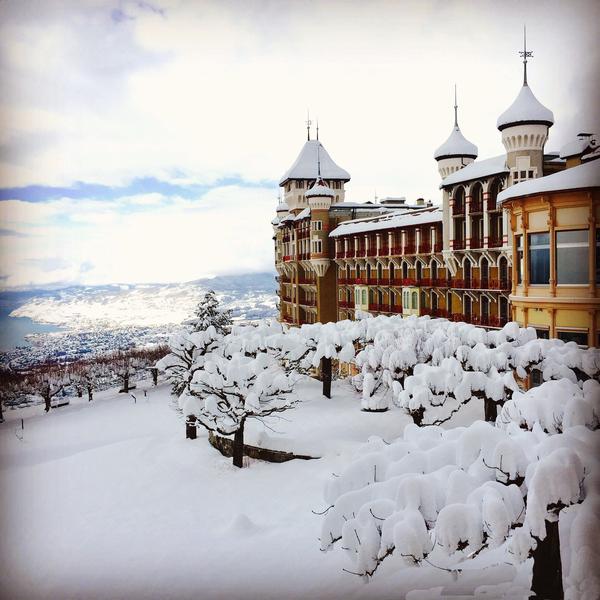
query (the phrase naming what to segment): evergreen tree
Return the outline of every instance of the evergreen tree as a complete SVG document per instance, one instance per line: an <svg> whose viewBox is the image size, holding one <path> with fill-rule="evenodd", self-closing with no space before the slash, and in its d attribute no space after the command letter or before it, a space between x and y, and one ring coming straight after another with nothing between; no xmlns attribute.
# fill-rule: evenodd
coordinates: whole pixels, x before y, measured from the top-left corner
<svg viewBox="0 0 600 600"><path fill-rule="evenodd" d="M219 309L219 302L214 291L209 289L198 304L194 312L194 317L187 322L190 328L190 332L206 331L209 326L213 326L218 334L226 335L230 332L232 323L231 311Z"/></svg>

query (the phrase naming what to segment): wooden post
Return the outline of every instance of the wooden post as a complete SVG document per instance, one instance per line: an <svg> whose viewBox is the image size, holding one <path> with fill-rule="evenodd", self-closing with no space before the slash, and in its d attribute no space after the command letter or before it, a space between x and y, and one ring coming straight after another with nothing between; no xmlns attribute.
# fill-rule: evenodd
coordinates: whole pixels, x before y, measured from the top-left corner
<svg viewBox="0 0 600 600"><path fill-rule="evenodd" d="M238 430L234 433L233 450L233 465L239 468L243 468L244 442L244 421L242 421Z"/></svg>
<svg viewBox="0 0 600 600"><path fill-rule="evenodd" d="M322 388L322 392L324 396L330 399L331 397L332 366L332 359L323 357L321 360L320 368L321 370L321 378L323 386Z"/></svg>
<svg viewBox="0 0 600 600"><path fill-rule="evenodd" d="M535 594L529 597L534 598L548 600L562 600L564 596L562 581L562 571L560 551L559 528L559 521L550 522L546 520L546 536L543 541L536 538L537 544L536 548L532 553L534 561L533 568L532 591Z"/></svg>
<svg viewBox="0 0 600 600"><path fill-rule="evenodd" d="M497 417L497 404L492 400L488 398L484 398L484 417L485 421L491 422L495 422Z"/></svg>
<svg viewBox="0 0 600 600"><path fill-rule="evenodd" d="M150 368L154 387L155 386L157 386L158 374L158 368L154 367Z"/></svg>
<svg viewBox="0 0 600 600"><path fill-rule="evenodd" d="M196 422L197 418L193 415L189 415L186 419L186 439L196 439L197 435Z"/></svg>

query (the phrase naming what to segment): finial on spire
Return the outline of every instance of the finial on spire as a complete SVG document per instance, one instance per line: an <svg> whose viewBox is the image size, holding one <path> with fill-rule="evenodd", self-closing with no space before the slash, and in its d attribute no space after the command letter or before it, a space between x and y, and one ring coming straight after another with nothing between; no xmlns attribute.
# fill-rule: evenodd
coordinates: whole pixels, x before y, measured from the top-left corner
<svg viewBox="0 0 600 600"><path fill-rule="evenodd" d="M526 37L526 28L525 24L523 28L524 46L523 51L519 51L519 55L523 58L523 65L524 69L523 80L523 85L526 86L528 85L527 78L527 58L533 58L533 52L527 50Z"/></svg>
<svg viewBox="0 0 600 600"><path fill-rule="evenodd" d="M310 141L310 128L312 124L312 121L310 120L310 116L308 108L307 110L307 119L306 123L307 129L307 140Z"/></svg>
<svg viewBox="0 0 600 600"><path fill-rule="evenodd" d="M458 128L457 109L458 109L457 100L457 87L455 83L454 88L454 103L455 123L455 128Z"/></svg>
<svg viewBox="0 0 600 600"><path fill-rule="evenodd" d="M316 124L316 139L318 142L319 138L319 122L317 117Z"/></svg>

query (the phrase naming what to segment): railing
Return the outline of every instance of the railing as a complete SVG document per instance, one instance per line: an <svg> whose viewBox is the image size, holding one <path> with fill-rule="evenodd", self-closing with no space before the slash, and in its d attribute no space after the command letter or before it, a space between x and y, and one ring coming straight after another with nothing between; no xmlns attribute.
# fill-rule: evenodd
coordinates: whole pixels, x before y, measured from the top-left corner
<svg viewBox="0 0 600 600"><path fill-rule="evenodd" d="M300 253L298 256L298 260L309 260L310 258L310 253Z"/></svg>
<svg viewBox="0 0 600 600"><path fill-rule="evenodd" d="M378 285L379 283L379 279L377 278L372 278L372 277L367 279L367 284L370 285Z"/></svg>
<svg viewBox="0 0 600 600"><path fill-rule="evenodd" d="M455 278L451 280L451 287L456 289L457 288L465 288L465 279Z"/></svg>
<svg viewBox="0 0 600 600"><path fill-rule="evenodd" d="M436 278L432 280L433 287L438 287L442 288L446 287L450 287L447 279L443 278Z"/></svg>
<svg viewBox="0 0 600 600"><path fill-rule="evenodd" d="M367 251L367 256L377 256L377 249L374 247L370 247Z"/></svg>
<svg viewBox="0 0 600 600"><path fill-rule="evenodd" d="M487 208L488 212L490 212L500 210L498 206L496 201L492 199L488 199L487 204Z"/></svg>
<svg viewBox="0 0 600 600"><path fill-rule="evenodd" d="M370 304L369 307L369 311L378 312L393 312L393 308L396 308L394 307L390 307L390 305L388 304Z"/></svg>
<svg viewBox="0 0 600 600"><path fill-rule="evenodd" d="M508 319L504 317L491 317L489 320L489 325L492 327L503 327L508 321Z"/></svg>
<svg viewBox="0 0 600 600"><path fill-rule="evenodd" d="M402 254L402 250L401 246L393 246L391 249L391 255L400 255Z"/></svg>
<svg viewBox="0 0 600 600"><path fill-rule="evenodd" d="M436 309L432 310L431 315L432 316L439 318L448 318L449 314L447 310L441 309Z"/></svg>
<svg viewBox="0 0 600 600"><path fill-rule="evenodd" d="M489 237L488 240L488 247L502 247L503 245L503 239L500 237Z"/></svg>
<svg viewBox="0 0 600 600"><path fill-rule="evenodd" d="M405 278L401 279L401 285L404 286L412 286L416 285L416 280L413 278Z"/></svg>
<svg viewBox="0 0 600 600"><path fill-rule="evenodd" d="M469 207L469 213L472 214L482 213L483 211L483 202L481 201L474 201L472 200Z"/></svg>
<svg viewBox="0 0 600 600"><path fill-rule="evenodd" d="M294 322L292 317L287 315L284 315L283 317L283 321L287 323L292 323Z"/></svg>
<svg viewBox="0 0 600 600"><path fill-rule="evenodd" d="M395 306L390 306L390 308L389 312L396 314L402 314L402 306L400 305L393 305Z"/></svg>
<svg viewBox="0 0 600 600"><path fill-rule="evenodd" d="M465 213L465 204L463 203L454 203L452 207L452 214L453 216L460 215L464 215Z"/></svg>
<svg viewBox="0 0 600 600"><path fill-rule="evenodd" d="M291 302L292 300L290 296L284 296L283 295L282 300L286 302Z"/></svg>
<svg viewBox="0 0 600 600"><path fill-rule="evenodd" d="M366 278L362 277L358 278L355 278L354 281L355 284L362 285L366 284Z"/></svg>
<svg viewBox="0 0 600 600"><path fill-rule="evenodd" d="M353 301L339 301L339 306L340 308L349 309L353 309L354 307L355 306Z"/></svg>
<svg viewBox="0 0 600 600"><path fill-rule="evenodd" d="M402 284L402 279L398 278L392 278L388 280L390 286L401 286Z"/></svg>
<svg viewBox="0 0 600 600"><path fill-rule="evenodd" d="M453 241L452 239L452 248L455 250L461 250L465 249L465 240L454 239Z"/></svg>
<svg viewBox="0 0 600 600"><path fill-rule="evenodd" d="M314 279L303 277L298 277L298 282L299 284L303 284L316 285L316 280Z"/></svg>
<svg viewBox="0 0 600 600"><path fill-rule="evenodd" d="M443 248L443 242L436 242L434 245L434 252L441 252Z"/></svg>
<svg viewBox="0 0 600 600"><path fill-rule="evenodd" d="M346 285L354 282L352 281L354 280L347 278L340 278L339 277L338 282L340 285Z"/></svg>
<svg viewBox="0 0 600 600"><path fill-rule="evenodd" d="M470 248L479 249L479 248L483 248L483 242L480 238L471 237L470 240Z"/></svg>
<svg viewBox="0 0 600 600"><path fill-rule="evenodd" d="M314 307L316 306L316 300L309 299L305 299L300 301L300 304L305 306Z"/></svg>
<svg viewBox="0 0 600 600"><path fill-rule="evenodd" d="M290 261L292 258L292 256L290 255L284 255L283 257L283 261Z"/></svg>

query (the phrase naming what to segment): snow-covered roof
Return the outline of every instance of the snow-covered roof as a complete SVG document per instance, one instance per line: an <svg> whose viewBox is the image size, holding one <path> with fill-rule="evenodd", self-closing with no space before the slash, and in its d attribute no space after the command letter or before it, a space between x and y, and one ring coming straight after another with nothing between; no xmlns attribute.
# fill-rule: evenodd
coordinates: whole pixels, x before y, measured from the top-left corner
<svg viewBox="0 0 600 600"><path fill-rule="evenodd" d="M444 158L455 157L460 157L460 156L476 158L478 154L478 150L477 146L468 141L463 135L458 125L455 125L450 135L444 143L434 152L434 160L440 160Z"/></svg>
<svg viewBox="0 0 600 600"><path fill-rule="evenodd" d="M442 210L438 207L430 207L416 211L393 211L383 216L379 216L353 220L342 223L330 233L330 237L335 237L359 233L426 224L440 222L442 221Z"/></svg>
<svg viewBox="0 0 600 600"><path fill-rule="evenodd" d="M525 83L516 98L509 108L498 117L497 126L500 131L513 125L532 123L539 123L551 126L554 122L553 112L541 104L534 95L529 86Z"/></svg>
<svg viewBox="0 0 600 600"><path fill-rule="evenodd" d="M547 176L529 180L512 186L498 194L498 204L514 198L554 191L585 189L595 187L600 187L600 160L595 160Z"/></svg>
<svg viewBox="0 0 600 600"><path fill-rule="evenodd" d="M275 226L279 224L280 223L280 219L277 217L275 217L271 222L271 224Z"/></svg>
<svg viewBox="0 0 600 600"><path fill-rule="evenodd" d="M577 139L570 142L566 144L561 148L560 153L560 158L568 158L570 157L584 154L588 149L595 149L595 144L593 138L589 137L578 137Z"/></svg>
<svg viewBox="0 0 600 600"><path fill-rule="evenodd" d="M289 208L286 202L280 201L276 208L276 212L285 212L289 211Z"/></svg>
<svg viewBox="0 0 600 600"><path fill-rule="evenodd" d="M320 177L311 188L307 192L305 195L307 198L314 197L333 197L334 193L329 186L328 187Z"/></svg>
<svg viewBox="0 0 600 600"><path fill-rule="evenodd" d="M288 171L284 174L280 180L279 185L284 185L288 179L317 179L318 163L320 160L320 167L321 175L324 179L350 181L350 174L335 163L325 149L319 140L308 140L305 143L299 155Z"/></svg>
<svg viewBox="0 0 600 600"><path fill-rule="evenodd" d="M304 208L301 212L296 215L293 220L298 221L308 217L310 217L310 208Z"/></svg>
<svg viewBox="0 0 600 600"><path fill-rule="evenodd" d="M441 188L460 183L483 178L493 175L508 172L506 165L506 155L503 154L498 156L487 159L476 161L471 163L465 167L449 175L443 179L440 185Z"/></svg>

